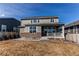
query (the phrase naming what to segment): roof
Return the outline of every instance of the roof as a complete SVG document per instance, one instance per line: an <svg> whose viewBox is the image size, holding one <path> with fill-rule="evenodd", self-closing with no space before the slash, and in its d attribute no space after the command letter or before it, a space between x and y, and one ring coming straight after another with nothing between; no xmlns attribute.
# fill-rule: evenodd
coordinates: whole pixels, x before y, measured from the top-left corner
<svg viewBox="0 0 79 59"><path fill-rule="evenodd" d="M57 16L34 16L30 17L27 17L20 20L28 20L35 19L33 20L38 19L51 19L49 18L57 19L59 17Z"/></svg>
<svg viewBox="0 0 79 59"><path fill-rule="evenodd" d="M0 18L0 26L1 24L10 25L20 25L20 21L16 20L18 19L12 18Z"/></svg>
<svg viewBox="0 0 79 59"><path fill-rule="evenodd" d="M79 25L79 20L76 21L71 23L70 23L64 26L66 27L64 28L69 27Z"/></svg>
<svg viewBox="0 0 79 59"><path fill-rule="evenodd" d="M0 20L14 20L19 21L17 19L13 18L0 18Z"/></svg>

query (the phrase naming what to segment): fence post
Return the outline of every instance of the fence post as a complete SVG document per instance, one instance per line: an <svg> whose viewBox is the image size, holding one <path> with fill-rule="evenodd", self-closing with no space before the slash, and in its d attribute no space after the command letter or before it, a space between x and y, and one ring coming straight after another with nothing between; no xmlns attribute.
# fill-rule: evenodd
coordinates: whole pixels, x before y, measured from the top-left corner
<svg viewBox="0 0 79 59"><path fill-rule="evenodd" d="M75 29L76 31L76 43L78 41L77 38L77 25Z"/></svg>

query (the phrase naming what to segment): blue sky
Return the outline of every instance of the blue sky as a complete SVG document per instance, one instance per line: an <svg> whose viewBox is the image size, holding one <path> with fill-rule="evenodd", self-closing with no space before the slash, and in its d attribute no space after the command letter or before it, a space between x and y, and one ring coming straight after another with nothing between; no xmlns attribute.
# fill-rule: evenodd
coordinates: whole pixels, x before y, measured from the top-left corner
<svg viewBox="0 0 79 59"><path fill-rule="evenodd" d="M59 16L60 21L62 21L66 23L68 23L74 21L79 20L79 4L76 3L75 5L75 3L71 4L65 3L61 4L63 3L46 3L48 4L44 3L40 4L42 3L37 4L39 3L35 4L37 3L28 3L22 4L24 3L19 4L21 3L17 4L19 3L15 4L10 3L8 4L0 4L0 17L12 17L16 18L20 20L22 18L30 16Z"/></svg>

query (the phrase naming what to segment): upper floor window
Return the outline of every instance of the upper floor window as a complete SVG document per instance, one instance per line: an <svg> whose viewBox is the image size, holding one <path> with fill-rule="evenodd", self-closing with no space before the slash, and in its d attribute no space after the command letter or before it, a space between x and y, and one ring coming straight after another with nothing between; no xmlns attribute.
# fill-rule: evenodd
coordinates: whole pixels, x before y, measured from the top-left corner
<svg viewBox="0 0 79 59"><path fill-rule="evenodd" d="M54 19L51 18L50 22L54 22Z"/></svg>
<svg viewBox="0 0 79 59"><path fill-rule="evenodd" d="M39 24L39 20L38 18L38 22Z"/></svg>
<svg viewBox="0 0 79 59"><path fill-rule="evenodd" d="M38 23L39 22L39 18L37 21L37 19L33 19L32 21L31 19L31 23Z"/></svg>
<svg viewBox="0 0 79 59"><path fill-rule="evenodd" d="M36 20L32 21L35 23L38 21Z"/></svg>

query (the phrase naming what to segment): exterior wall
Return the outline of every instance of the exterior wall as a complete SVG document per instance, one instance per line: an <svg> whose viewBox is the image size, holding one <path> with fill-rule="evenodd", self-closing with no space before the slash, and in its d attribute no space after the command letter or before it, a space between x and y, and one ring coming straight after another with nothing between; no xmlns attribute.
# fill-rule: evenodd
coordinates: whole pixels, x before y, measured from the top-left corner
<svg viewBox="0 0 79 59"><path fill-rule="evenodd" d="M40 32L41 34L41 26L36 26L36 32Z"/></svg>
<svg viewBox="0 0 79 59"><path fill-rule="evenodd" d="M24 36L22 35L24 32L24 28L20 28L20 37Z"/></svg>
<svg viewBox="0 0 79 59"><path fill-rule="evenodd" d="M58 23L59 21L59 19L54 19L53 18L54 22L49 22L52 20L50 19L39 19L39 22L33 23L31 23L31 20L22 20L21 22L21 26L24 26L30 24L47 24L54 23Z"/></svg>
<svg viewBox="0 0 79 59"><path fill-rule="evenodd" d="M28 33L29 31L29 26L27 26L24 28L24 32Z"/></svg>
<svg viewBox="0 0 79 59"><path fill-rule="evenodd" d="M27 24L31 24L31 20L21 20L21 26L25 26Z"/></svg>
<svg viewBox="0 0 79 59"><path fill-rule="evenodd" d="M29 33L30 29L29 30L29 26L27 26L25 27L20 29L20 32L23 33ZM36 32L41 32L41 26L36 26Z"/></svg>
<svg viewBox="0 0 79 59"><path fill-rule="evenodd" d="M21 37L27 34L24 33L29 33L29 27L23 27L25 28L20 28L20 35Z"/></svg>
<svg viewBox="0 0 79 59"><path fill-rule="evenodd" d="M29 30L29 26L24 27L26 28L21 28L20 31L20 35L21 37L34 38L40 38L41 36L41 26L36 26L36 33L30 33Z"/></svg>
<svg viewBox="0 0 79 59"><path fill-rule="evenodd" d="M39 21L40 25L42 23L50 23L50 19L40 19Z"/></svg>
<svg viewBox="0 0 79 59"><path fill-rule="evenodd" d="M41 38L41 33L22 33L21 36L24 37L28 38L32 38L36 39L37 38Z"/></svg>

